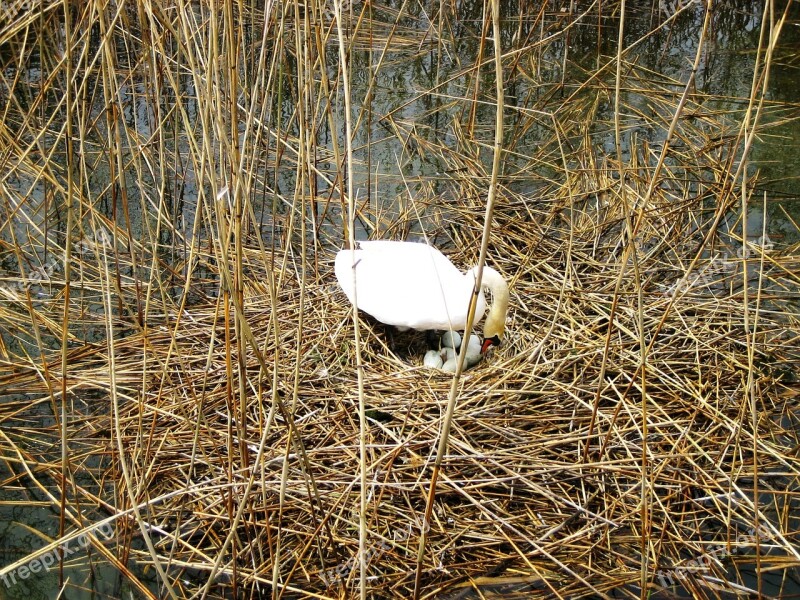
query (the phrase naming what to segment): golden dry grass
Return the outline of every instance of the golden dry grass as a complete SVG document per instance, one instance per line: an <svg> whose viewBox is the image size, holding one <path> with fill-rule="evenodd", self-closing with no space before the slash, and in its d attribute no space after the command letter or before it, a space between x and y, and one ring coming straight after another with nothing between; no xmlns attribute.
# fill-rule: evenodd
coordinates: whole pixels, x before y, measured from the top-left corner
<svg viewBox="0 0 800 600"><path fill-rule="evenodd" d="M286 2L266 15L241 5L154 7L122 2L119 13L91 2L76 11L66 64L42 37L33 37L54 77L5 113L3 254L15 267L5 278L0 315L4 327L0 454L7 493L25 489L60 516L64 535L89 530L101 515L116 525L116 539L91 545L146 597L278 597L411 597L422 530L427 530L419 569L420 597L539 596L546 597L669 597L664 584L680 584L692 597L709 598L759 583L741 573L755 568L788 584L798 563L798 392L797 245L736 237L736 209L763 204L741 161L761 112L772 109L763 92L770 48L760 50L750 110L727 114L685 83L645 71L623 52L574 85L530 92L530 106L512 105L486 260L512 284L506 341L492 356L462 376L428 529L423 517L452 378L420 366L425 336L399 335L391 346L385 327L363 318L360 328L365 428L361 427L352 311L332 276L332 256L345 238L345 198L352 196L362 228L378 237L404 239L423 230L463 269L477 261L491 176L491 85L478 72L492 72L491 51L463 66L463 97L440 83L418 94L439 101L430 112L448 120L448 144L397 110L379 115L353 110L362 123L379 118L387 135L404 143L397 163L442 165L433 178L375 163L361 146L346 169L347 144L310 135L318 126L341 132L341 82L323 47L387 48L374 62L381 72L454 24L440 14L427 31L401 7L356 6L341 33L317 6ZM547 34L580 15L527 13L529 36L502 60L514 78L531 80L568 28ZM410 185L400 202L346 190L347 172ZM0 41L16 45L58 23L55 4L37 25L20 13ZM134 47L147 37L151 55L92 43L90 23ZM627 156L602 149L596 132L629 131ZM48 120L45 108L70 117L73 136ZM113 115L118 97L152 112ZM619 120L613 118L616 59L621 65ZM155 564L162 571L155 583L130 566ZM23 555L0 571L10 574L36 554ZM107 93L102 114L83 108ZM366 580L360 581L358 550L366 554ZM19 84L5 75L2 84L21 98ZM66 247L71 251L69 271L58 265ZM47 278L31 275L54 261ZM188 217L183 202L194 205L198 219Z"/></svg>

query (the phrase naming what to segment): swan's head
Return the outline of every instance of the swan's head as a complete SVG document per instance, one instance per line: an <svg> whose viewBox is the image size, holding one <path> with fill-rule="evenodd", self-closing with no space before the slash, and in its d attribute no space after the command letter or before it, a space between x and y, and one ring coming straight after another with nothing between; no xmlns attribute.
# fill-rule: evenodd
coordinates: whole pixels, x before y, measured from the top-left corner
<svg viewBox="0 0 800 600"><path fill-rule="evenodd" d="M484 267L482 279L482 288L490 290L492 297L492 304L484 326L484 339L481 349L481 353L485 353L492 345L500 345L505 332L505 323L509 299L509 292L508 285L501 275L495 270L489 267Z"/></svg>
<svg viewBox="0 0 800 600"><path fill-rule="evenodd" d="M481 350L481 354L485 354L491 346L500 346L502 342L502 336L503 332L497 333L490 336L488 332L487 328L484 328L484 339L482 343Z"/></svg>

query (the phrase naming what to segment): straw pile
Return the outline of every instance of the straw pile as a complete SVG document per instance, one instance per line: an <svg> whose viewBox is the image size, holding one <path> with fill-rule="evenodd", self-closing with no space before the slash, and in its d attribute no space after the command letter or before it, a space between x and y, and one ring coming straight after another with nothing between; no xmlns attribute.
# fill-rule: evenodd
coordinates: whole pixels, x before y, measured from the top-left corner
<svg viewBox="0 0 800 600"><path fill-rule="evenodd" d="M790 519L797 474L796 391L790 387L797 357L797 319L784 302L792 260L760 248L746 266L761 275L760 291L750 290L750 317L744 315L743 263L695 281L684 270L697 250L690 229L704 230L703 193L676 210L674 197L689 197L688 190L661 187L642 216L642 232L641 289L630 265L619 280L623 213L621 185L598 171L584 176L591 189L565 186L546 200L509 197L497 214L491 261L513 282L508 342L491 358L464 376L444 479L439 490L424 568L427 590L507 583L537 589L552 588L566 598L638 585L643 549L650 569L668 571L657 584L686 577L699 587L728 579L726 561L700 569L671 570L721 544L738 560L754 561L755 545L744 538L759 526L762 569L798 561ZM337 595L336 588L352 586L358 549L358 423L352 335L345 298L331 284L330 256L320 262L319 283L299 284L300 275L287 265L272 311L266 281L280 273L253 250L246 254L245 315L268 368L263 372L249 347L243 356L225 345L232 332L218 305L199 306L164 321L164 330L133 335L116 344L117 393L124 397L119 420L142 500L151 499L149 523L161 536L160 547L177 564L208 570L241 502L247 506L222 570L242 588L269 589L277 556L285 590ZM369 450L370 588L381 596L408 597L425 495L426 468L434 449L450 378L420 367L421 336L400 338L393 353L380 326L371 326L364 343L366 395L370 409ZM481 222L476 207L459 209L459 263L469 266ZM644 173L627 183L626 198L635 206L648 183ZM754 472L769 503L753 504ZM306 456L291 437L286 414L293 419ZM645 368L641 368L641 341L647 345Z"/></svg>
<svg viewBox="0 0 800 600"><path fill-rule="evenodd" d="M504 345L458 381L458 403L429 526L422 520L451 377L422 367L424 334L394 335L370 319L360 321L367 431L360 430L352 309L333 279L332 258L345 237L337 191L315 196L301 174L294 202L259 229L257 211L233 192L242 180L208 197L196 240L159 204L157 224L173 237L151 230L141 239L103 214L76 186L76 210L90 234L73 248L72 296L63 322L64 272L4 287L3 318L14 341L5 340L2 386L18 400L2 403L4 487L31 486L62 515L67 530L89 531L87 516L110 519L118 534L111 544L95 538L92 546L145 597L168 597L162 578L131 566L157 564L176 597L348 597L359 591L359 506L366 496L366 595L378 598L409 598L420 569L423 597L561 597L669 597L671 585L702 598L756 588L781 589L800 562L798 547L798 395L795 384L799 337L797 245L742 235L741 204L760 205L755 182L736 169L749 133L737 121L691 100L680 108L674 81L650 80L626 62L628 98L619 111L663 134L678 113L677 129L655 141L630 136L627 156L602 151L595 132L614 129L597 106L610 100L611 71L599 70L593 91L564 99L550 94L516 113L517 141L509 150L492 223L489 261L511 284L511 303ZM360 204L359 218L376 236L399 239L424 231L463 269L477 261L490 172L478 141L488 137L467 118L452 125L453 144L444 145L392 113L382 122L420 156L447 167L389 212L374 197ZM284 140L301 172L305 148L302 133ZM368 486L360 486L359 439L367 443ZM62 467L68 472L65 504L59 504ZM422 528L428 531L422 563L416 566ZM524 144L531 130L540 138L534 150ZM254 198L270 186L250 180ZM405 49L415 33L404 30L398 44ZM70 450L65 464L59 452L63 439Z"/></svg>

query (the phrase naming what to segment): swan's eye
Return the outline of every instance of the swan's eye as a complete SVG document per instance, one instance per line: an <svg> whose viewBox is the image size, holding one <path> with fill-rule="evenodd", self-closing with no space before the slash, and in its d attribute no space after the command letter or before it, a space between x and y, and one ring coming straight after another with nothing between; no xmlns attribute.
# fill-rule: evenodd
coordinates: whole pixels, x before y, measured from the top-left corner
<svg viewBox="0 0 800 600"><path fill-rule="evenodd" d="M492 346L501 346L501 341L498 335L496 335L489 338L485 338L482 345L481 350L481 354L483 354Z"/></svg>

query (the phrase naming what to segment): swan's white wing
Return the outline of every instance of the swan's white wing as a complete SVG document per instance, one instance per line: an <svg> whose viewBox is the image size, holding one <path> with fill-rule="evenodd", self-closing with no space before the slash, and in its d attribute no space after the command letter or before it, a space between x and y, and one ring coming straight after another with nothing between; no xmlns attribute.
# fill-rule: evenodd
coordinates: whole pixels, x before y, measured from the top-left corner
<svg viewBox="0 0 800 600"><path fill-rule="evenodd" d="M464 329L473 282L470 276L465 276L438 250L425 244L407 242L374 241L360 243L360 248L355 251L355 263L358 307L383 323L418 329ZM337 254L335 268L337 279L351 302L353 301L352 256L350 250L342 250ZM476 314L479 319L485 310L485 302L481 293Z"/></svg>

